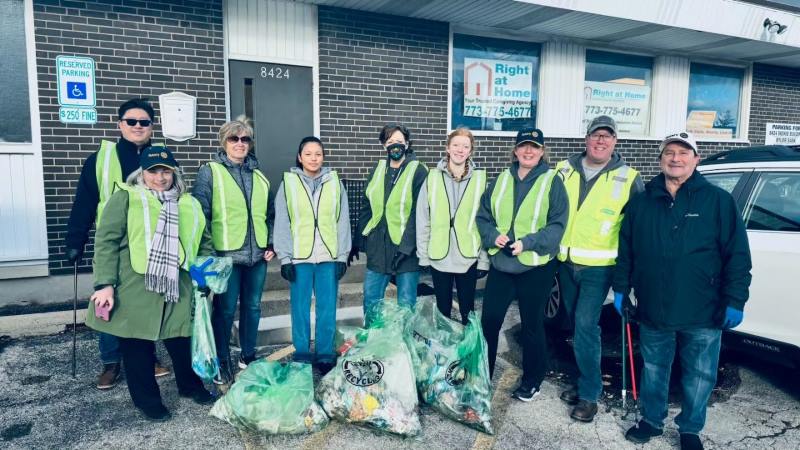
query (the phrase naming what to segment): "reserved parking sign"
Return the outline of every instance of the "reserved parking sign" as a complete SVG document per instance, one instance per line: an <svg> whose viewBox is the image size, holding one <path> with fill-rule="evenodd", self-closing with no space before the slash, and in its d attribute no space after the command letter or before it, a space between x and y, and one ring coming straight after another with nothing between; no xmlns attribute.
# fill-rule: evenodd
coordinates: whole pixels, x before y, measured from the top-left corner
<svg viewBox="0 0 800 450"><path fill-rule="evenodd" d="M96 124L96 101L95 78L95 62L92 58L60 55L56 57L56 67L59 105L61 106L59 116L61 122L69 124Z"/></svg>

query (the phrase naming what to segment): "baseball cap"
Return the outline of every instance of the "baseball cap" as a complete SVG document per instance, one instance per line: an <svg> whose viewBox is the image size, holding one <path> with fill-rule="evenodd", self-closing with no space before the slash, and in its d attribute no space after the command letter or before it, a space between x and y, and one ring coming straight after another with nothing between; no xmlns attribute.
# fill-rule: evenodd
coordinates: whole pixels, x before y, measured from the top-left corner
<svg viewBox="0 0 800 450"><path fill-rule="evenodd" d="M517 133L515 146L518 146L524 143L530 142L535 144L540 147L544 146L544 136L541 130L534 128L524 128Z"/></svg>
<svg viewBox="0 0 800 450"><path fill-rule="evenodd" d="M695 155L699 154L698 153L697 146L695 139L691 133L685 131L677 133L666 136L659 146L659 155L662 154L664 149L669 143L678 142L682 143L688 146L694 151Z"/></svg>
<svg viewBox="0 0 800 450"><path fill-rule="evenodd" d="M161 146L150 146L142 150L139 159L140 166L143 170L147 170L155 166L163 166L172 169L177 169L178 164L172 153L167 147Z"/></svg>
<svg viewBox="0 0 800 450"><path fill-rule="evenodd" d="M610 130L615 137L617 134L617 127L616 123L613 118L608 116L602 115L594 118L587 129L587 135L588 135L601 128L606 128Z"/></svg>

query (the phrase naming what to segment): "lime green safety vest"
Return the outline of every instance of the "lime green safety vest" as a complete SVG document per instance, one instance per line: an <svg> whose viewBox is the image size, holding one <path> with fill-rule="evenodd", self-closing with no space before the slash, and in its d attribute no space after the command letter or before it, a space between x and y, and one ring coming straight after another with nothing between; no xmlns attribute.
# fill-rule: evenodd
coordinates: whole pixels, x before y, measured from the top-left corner
<svg viewBox="0 0 800 450"><path fill-rule="evenodd" d="M509 168L500 173L495 183L491 198L491 210L499 232L506 235L510 229L513 217L514 235L518 240L529 234L537 232L546 225L549 206L549 194L556 171L550 169L538 177L533 186L520 205L515 218L514 215L514 178ZM552 259L552 255L540 255L532 250L524 250L518 256L520 263L529 266L537 266L544 265ZM496 246L487 251L491 255L495 255L499 250Z"/></svg>
<svg viewBox="0 0 800 450"><path fill-rule="evenodd" d="M414 200L413 193L413 181L417 168L421 164L416 160L410 161L402 171L389 195L386 205L384 207L384 182L386 171L386 159L381 159L368 184L365 192L371 208L371 219L365 227L362 234L366 236L379 224L385 212L387 226L390 238L394 245L399 245L407 225Z"/></svg>
<svg viewBox="0 0 800 450"><path fill-rule="evenodd" d="M268 230L266 222L270 184L262 172L257 169L253 171L253 184L249 205L243 192L227 169L222 164L210 161L209 165L212 171L213 185L212 210L211 218L212 242L216 251L233 251L243 247L248 227L248 219L252 220L254 233L257 245L262 248L267 247L268 237Z"/></svg>
<svg viewBox="0 0 800 450"><path fill-rule="evenodd" d="M638 173L635 169L625 165L599 175L579 208L578 203L580 192L581 176L569 162L564 160L557 165L556 169L563 180L569 200L569 216L565 232L561 241L558 259L564 262L568 259L577 264L592 266L607 266L615 264L619 238L619 231L623 217L622 210L629 198L631 187Z"/></svg>
<svg viewBox="0 0 800 450"><path fill-rule="evenodd" d="M114 191L114 186L124 182L121 167L114 142L102 140L100 149L97 154L95 168L99 197L99 201L97 206L95 222L95 228L99 224L103 209Z"/></svg>
<svg viewBox="0 0 800 450"><path fill-rule="evenodd" d="M288 172L284 173L283 182L293 241L293 259L308 259L312 254L316 235L315 230L319 230L322 241L332 259L336 258L338 250L338 224L341 200L341 188L338 176L335 171L331 171L329 176L320 187L321 191L317 203L316 215L312 200L299 174Z"/></svg>
<svg viewBox="0 0 800 450"><path fill-rule="evenodd" d="M451 216L451 207L445 185L445 175L441 170L435 169L429 172L427 179L428 205L430 216L430 227L429 256L431 260L440 260L445 258L449 252L450 238L450 229L454 230L459 251L466 258L476 258L481 248L481 239L476 223L476 216L480 206L480 200L486 186L486 170L475 170L469 180L453 216Z"/></svg>
<svg viewBox="0 0 800 450"><path fill-rule="evenodd" d="M148 190L139 186L132 187L122 183L119 187L127 191L129 195L129 202L127 220L127 236L132 268L136 272L143 275L146 271L150 249L162 205L156 196ZM183 194L178 201L179 211L178 227L180 244L179 249L179 265L187 270L196 258L206 223L201 206L195 198L188 194ZM189 248L189 255L185 254Z"/></svg>

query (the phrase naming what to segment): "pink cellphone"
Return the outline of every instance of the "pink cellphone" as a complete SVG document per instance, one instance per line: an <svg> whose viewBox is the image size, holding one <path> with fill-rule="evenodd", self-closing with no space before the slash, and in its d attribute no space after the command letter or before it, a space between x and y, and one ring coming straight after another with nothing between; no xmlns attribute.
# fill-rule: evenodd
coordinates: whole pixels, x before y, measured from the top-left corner
<svg viewBox="0 0 800 450"><path fill-rule="evenodd" d="M109 321L110 319L110 311L109 307L108 302L104 302L104 306L95 306L95 316L105 321Z"/></svg>

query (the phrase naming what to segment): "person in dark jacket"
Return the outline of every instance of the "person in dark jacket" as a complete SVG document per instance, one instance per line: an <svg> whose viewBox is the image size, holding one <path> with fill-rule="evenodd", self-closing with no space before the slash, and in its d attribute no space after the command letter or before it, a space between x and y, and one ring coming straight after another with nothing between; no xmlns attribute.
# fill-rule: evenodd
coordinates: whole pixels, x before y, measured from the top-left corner
<svg viewBox="0 0 800 450"><path fill-rule="evenodd" d="M522 326L523 373L518 387L511 396L522 401L530 401L538 394L546 369L546 356L544 322L544 307L551 289L557 266L556 257L568 218L568 198L562 181L548 165L544 136L539 129L523 129L517 135L513 162L509 168L501 172L484 193L476 220L483 245L488 251L491 264L486 283L481 318L483 331L487 342L490 373L494 373L500 330L511 302L517 298Z"/></svg>
<svg viewBox="0 0 800 450"><path fill-rule="evenodd" d="M117 142L102 140L99 151L92 154L87 158L82 168L68 223L65 244L66 259L71 266L77 264L81 258L92 227L98 228L103 209L118 185L124 183L128 176L139 168L139 157L142 150L150 145L155 114L153 108L146 99L134 98L119 105L117 126L121 135ZM106 390L113 388L119 380L121 356L118 339L114 335L98 332L99 353L103 369L98 376L97 389ZM171 372L162 366L156 359L155 374L158 378Z"/></svg>
<svg viewBox="0 0 800 450"><path fill-rule="evenodd" d="M222 125L219 134L220 150L214 160L201 167L193 188L193 195L199 202L210 226L214 248L218 255L232 257L233 267L226 293L214 296L212 322L220 365L220 375L213 381L218 385L232 382L229 343L237 302L240 310L239 335L241 350L238 360L238 368L243 369L255 359L255 349L261 312L261 298L266 277L267 263L275 256L271 243L272 235L271 231L274 213L269 181L258 168L259 164L253 152L253 128L243 116Z"/></svg>
<svg viewBox="0 0 800 450"><path fill-rule="evenodd" d="M419 262L416 253L416 207L418 194L427 176L427 169L415 156L412 149L410 132L404 125L391 124L383 127L379 135L379 141L388 155L379 162L369 175L358 223L358 231L349 260L357 256L359 249L365 249L367 257L367 269L364 281L364 311L366 324L370 324L371 310L384 298L386 287L394 274L396 280L398 301L400 305L413 308L416 302L416 294L419 275Z"/></svg>
<svg viewBox="0 0 800 450"><path fill-rule="evenodd" d="M663 172L647 183L645 192L632 197L621 226L618 254L613 280L617 311L630 306L627 297L632 287L637 300L635 315L640 324L640 349L645 363L640 396L643 419L626 433L626 439L641 444L662 433L664 420L667 416L667 401L670 373L677 345L681 357L683 396L681 413L674 419L680 431L681 447L685 449L703 448L699 436L705 422L706 407L716 379L722 329L737 327L743 318L743 310L749 294L751 260L745 226L730 193L711 184L695 169L700 160L692 134L681 132L667 137L660 145L660 165Z"/></svg>

